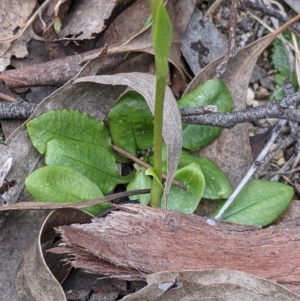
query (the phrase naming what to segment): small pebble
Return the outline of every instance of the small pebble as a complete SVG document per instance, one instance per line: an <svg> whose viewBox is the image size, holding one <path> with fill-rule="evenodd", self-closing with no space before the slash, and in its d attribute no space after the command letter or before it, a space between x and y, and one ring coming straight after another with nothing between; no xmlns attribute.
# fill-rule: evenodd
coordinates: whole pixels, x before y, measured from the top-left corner
<svg viewBox="0 0 300 301"><path fill-rule="evenodd" d="M247 89L246 104L248 106L252 106L253 104L255 94L254 93L252 89L250 88Z"/></svg>
<svg viewBox="0 0 300 301"><path fill-rule="evenodd" d="M278 160L276 162L279 167L281 167L285 164L285 160L283 156L282 158L281 158Z"/></svg>

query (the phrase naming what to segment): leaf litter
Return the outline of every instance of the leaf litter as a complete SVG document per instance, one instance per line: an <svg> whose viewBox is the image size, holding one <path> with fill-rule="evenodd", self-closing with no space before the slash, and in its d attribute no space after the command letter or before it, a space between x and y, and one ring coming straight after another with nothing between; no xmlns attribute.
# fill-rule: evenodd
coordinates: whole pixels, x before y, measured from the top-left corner
<svg viewBox="0 0 300 301"><path fill-rule="evenodd" d="M124 79L120 79L121 81L114 87L100 83L85 82L78 80L76 84L72 80L45 99L36 110L30 119L50 110L67 108L80 110L102 120L106 117L109 108L124 91ZM24 252L33 240L38 228L45 216L44 212L33 214L26 212L23 216L11 214L5 224L5 216L2 220L5 231L1 232L1 240L5 238L7 244L16 244L13 254L8 253L8 246L3 247L5 252L1 252L1 262L12 262L11 266L5 274L5 278L0 273L1 283L7 287L3 297L9 300L18 300L15 295L13 282L15 277L16 269L22 259ZM8 175L10 179L17 178L19 184L4 195L6 201L9 205L22 200L32 199L24 189L23 184L27 175L37 168L43 165L41 158L33 148L23 125L5 142L10 146L0 145L1 165L9 158L13 158L12 170ZM266 39L262 42L252 47L249 46L250 56L248 51L239 58L246 60L245 64L236 67L233 61L224 77L225 81L233 95L237 108L244 105L238 103L238 99L245 99L245 88L251 74L252 65L259 52L268 44ZM130 51L144 51L152 54L150 34L150 30L142 32L139 30L134 38L124 45L118 46L124 53ZM172 82L174 92L178 92L183 85L183 74L181 70L179 37L175 37L171 61L176 68L176 81ZM210 66L192 82L188 90L194 85L213 77L213 67L217 66L217 61ZM58 291L56 300L64 300L60 286L53 284L54 278L49 275L47 269L44 271L49 283L48 287L42 288L40 294L52 289L52 284ZM83 31L87 39L92 38L92 32L88 31L88 25ZM18 226L22 231L22 237L16 241L14 232L19 233ZM18 290L22 295L24 289L23 282L18 282ZM35 300L31 292L21 300ZM219 153L228 153L226 147L219 145ZM70 29L71 35L75 36L80 33L81 28L72 32L73 28ZM50 224L50 228L59 224L56 218ZM29 261L34 262L30 252L25 256ZM194 3L190 2L188 8L191 15ZM231 79L229 75L237 71L241 72ZM245 166L251 155L244 157ZM177 1L169 1L170 6L175 5ZM245 74L242 73L242 67L249 71ZM240 170L230 166L229 173L233 170ZM36 274L34 269L27 275ZM182 31L188 22L183 22ZM241 136L247 137L245 130ZM243 140L239 140L239 144L246 142ZM179 4L179 11L184 9ZM129 36L125 42L129 40L133 36ZM79 221L77 217L72 223ZM238 83L241 78L243 79L241 84ZM37 248L40 253L39 242ZM179 128L177 123L175 129ZM25 260L23 264L29 263ZM233 142L234 138L228 141ZM31 222L26 222L28 218ZM175 156L174 163L177 160Z"/></svg>

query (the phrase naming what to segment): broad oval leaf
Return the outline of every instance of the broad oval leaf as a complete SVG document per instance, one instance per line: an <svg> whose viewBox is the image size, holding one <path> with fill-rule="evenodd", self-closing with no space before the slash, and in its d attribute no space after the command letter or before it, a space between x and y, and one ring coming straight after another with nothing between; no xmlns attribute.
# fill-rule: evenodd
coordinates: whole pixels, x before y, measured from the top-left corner
<svg viewBox="0 0 300 301"><path fill-rule="evenodd" d="M97 185L91 181L81 173L71 168L64 166L45 166L35 171L26 178L25 184L27 189L36 201L45 202L60 202L58 203L77 202L87 200L95 199L103 197L103 194ZM84 210L94 215L98 214L110 207L110 203L105 203L89 207Z"/></svg>
<svg viewBox="0 0 300 301"><path fill-rule="evenodd" d="M29 121L26 125L28 133L34 146L41 154L45 154L47 142L55 138L66 139L77 141L82 141L89 144L100 145L108 149L111 149L111 142L109 134L103 122L91 117L85 113L73 110L54 110L41 115L34 119Z"/></svg>
<svg viewBox="0 0 300 301"><path fill-rule="evenodd" d="M181 153L180 160L178 165L178 169L182 168L192 163L197 163L200 167L204 176L205 180L205 187L202 198L217 200L215 199L227 199L231 195L232 191L232 186L227 176L213 161L208 158L203 156L201 157L195 156L184 150ZM165 148L163 148L162 158L163 160L163 172L166 172L166 167L167 153ZM150 156L147 161L151 164L153 164L153 158L154 157Z"/></svg>
<svg viewBox="0 0 300 301"><path fill-rule="evenodd" d="M150 177L145 174L145 168L141 168L139 169L138 169L134 176L133 180L130 181L127 186L127 191L151 188L151 185L152 181ZM150 194L142 194L144 195L140 195L130 196L129 199L132 200L139 200L140 204L145 205L147 205L150 201Z"/></svg>
<svg viewBox="0 0 300 301"><path fill-rule="evenodd" d="M198 163L203 173L205 180L205 189L203 194L203 198L210 199L223 199L227 198L231 195L232 191L232 186L229 180L226 175L213 161L208 158L204 156L198 157L190 154L186 151L182 151L180 161L178 167L181 168L193 162Z"/></svg>
<svg viewBox="0 0 300 301"><path fill-rule="evenodd" d="M204 190L205 184L205 180L202 172L200 166L196 163L192 163L187 166L183 168L178 170L173 178L184 184L188 189L184 190L174 185L171 186L171 188L167 204L167 209L178 211L184 213L193 213L197 207L202 197ZM163 200L161 204L164 204Z"/></svg>
<svg viewBox="0 0 300 301"><path fill-rule="evenodd" d="M217 79L213 79L205 82L196 88L196 89L182 97L178 102L178 107L183 108L200 106L209 105L216 105L219 113L222 113L231 111L233 107L233 102L229 91L223 81ZM205 146L218 136L219 136L222 130L220 127L216 127L201 125L187 124L183 124L183 147L190 150L195 151Z"/></svg>
<svg viewBox="0 0 300 301"><path fill-rule="evenodd" d="M130 91L121 97L116 104L113 105L108 115L109 125L109 129L113 143L121 148L134 155L137 155L137 151L144 150L152 146L153 146L153 116L144 98L138 92Z"/></svg>
<svg viewBox="0 0 300 301"><path fill-rule="evenodd" d="M122 176L119 174L114 156L107 150L99 146L90 144L84 142L71 140L53 139L47 143L47 149L45 159L46 165L59 165L71 167L86 176L100 188L104 195L105 195L112 191L117 184L122 184L127 183L131 180L133 175L126 176Z"/></svg>
<svg viewBox="0 0 300 301"><path fill-rule="evenodd" d="M254 180L245 185L245 186L225 212L222 218L223 220L241 224L259 226L265 226L269 224L277 218L282 213L286 210L291 201L294 194L292 187L281 183L261 180Z"/></svg>

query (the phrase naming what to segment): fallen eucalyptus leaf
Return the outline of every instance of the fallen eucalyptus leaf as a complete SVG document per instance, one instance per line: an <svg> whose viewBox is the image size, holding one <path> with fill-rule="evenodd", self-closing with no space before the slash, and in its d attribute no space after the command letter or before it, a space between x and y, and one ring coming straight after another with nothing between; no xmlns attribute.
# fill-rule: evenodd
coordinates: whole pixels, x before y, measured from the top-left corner
<svg viewBox="0 0 300 301"><path fill-rule="evenodd" d="M207 300L238 301L242 300L247 301L259 300L270 301L280 301L285 300L294 301L298 301L299 297L281 286L270 281L241 272L230 270L210 270L194 271L185 270L177 272L173 271L156 273L148 275L146 279L148 283L148 286L137 292L124 297L122 300L127 301L139 301L137 300L150 301L155 300L160 301L183 300Z"/></svg>
<svg viewBox="0 0 300 301"><path fill-rule="evenodd" d="M47 166L39 169L27 177L25 183L26 187L35 200L39 202L62 202L60 203L77 202L83 200L89 200L103 197L103 194L97 185L81 173L72 168L56 165L58 166ZM110 207L111 204L105 203L86 208L84 210L94 215L96 215Z"/></svg>
<svg viewBox="0 0 300 301"><path fill-rule="evenodd" d="M8 300L18 300L14 283L16 278L16 272L26 250L34 239L39 227L47 213L46 211L9 212L1 213L0 218L0 227L3 227L0 232L0 240L7 242L0 245L0 262L6 263L0 271L1 295ZM104 120L111 105L118 99L125 89L124 87L113 87L109 85L101 85L89 83L73 86L73 80L71 80L46 98L37 108L30 119L32 119L48 111L68 108L86 113L100 120ZM29 193L24 187L26 177L36 169L44 165L44 160L38 152L34 149L24 125L19 127L7 141L5 145L0 145L0 165L1 167L8 158L13 158L13 164L12 168L7 176L7 180L17 180L17 184L2 196L8 206L23 200L34 201ZM16 247L11 249L12 244ZM89 61L88 65L94 63ZM59 298L55 300L63 300Z"/></svg>
<svg viewBox="0 0 300 301"><path fill-rule="evenodd" d="M57 280L48 268L43 255L42 245L41 244L57 237L53 228L62 225L69 225L73 223L85 223L90 222L92 216L79 210L73 209L65 209L61 210L57 210L50 213L44 222L39 233L38 239L33 243L27 251L18 270L16 281L16 286L20 300L25 301L54 301L52 300L66 301L65 293ZM58 259L57 263L62 266L66 264Z"/></svg>
<svg viewBox="0 0 300 301"><path fill-rule="evenodd" d="M110 18L113 10L119 2L114 1L100 0L87 0L84 2L80 2L73 6L68 15L68 21L63 28L59 34L59 37L62 38L66 37L70 39L70 37L74 37L75 40L80 40L90 39L94 38L94 35L102 32L106 28L105 24L106 20Z"/></svg>
<svg viewBox="0 0 300 301"><path fill-rule="evenodd" d="M165 95L164 110L163 137L167 146L168 156L168 176L165 185L165 189L164 193L166 198L168 196L174 174L175 173L180 156L182 144L181 137L181 116L175 99L169 88L167 86ZM145 99L152 113L154 112L155 88L155 77L151 75L142 73L132 73L126 74L120 74L108 76L92 76L81 78L75 81L76 84L82 83L86 84L90 82L100 84L123 85L128 86L140 93Z"/></svg>
<svg viewBox="0 0 300 301"><path fill-rule="evenodd" d="M154 55L153 45L151 38L151 30L150 26L144 28L144 24L151 14L150 5L150 0L140 0L142 1L137 1L119 15L110 25L103 36L102 43L117 46L114 51L119 53L136 52L142 52ZM171 89L176 93L180 91L184 84L185 78L181 68L181 54L180 50L181 46L180 37L182 30L186 25L192 12L194 0L188 0L183 3L177 0L170 0L167 4L167 9L173 24L179 24L174 27L175 31L172 38L172 43L169 61L175 68L172 68L171 77ZM131 22L131 26L128 26L128 20L135 20ZM185 12L181 14L180 10L185 10ZM179 10L180 14L177 13Z"/></svg>

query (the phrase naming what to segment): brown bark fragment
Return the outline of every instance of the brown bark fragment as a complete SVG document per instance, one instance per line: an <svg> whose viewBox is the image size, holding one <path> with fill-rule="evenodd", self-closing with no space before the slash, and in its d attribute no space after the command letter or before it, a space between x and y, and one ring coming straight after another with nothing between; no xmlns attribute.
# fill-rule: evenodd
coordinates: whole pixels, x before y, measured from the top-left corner
<svg viewBox="0 0 300 301"><path fill-rule="evenodd" d="M207 219L194 215L186 215L169 211L165 213L161 210L137 205L120 206L121 211L115 211L104 218L94 219L93 223L80 225L63 226L58 229L67 248L66 253L75 255L72 264L76 267L87 269L92 266L91 271L106 275L109 269L103 269L103 265L96 263L95 257L100 258L102 262L127 270L128 274L133 270L138 270L142 279L146 274L160 271L194 269L192 270L225 268L233 270L239 270L280 283L296 293L300 293L300 260L298 255L300 246L300 223L299 219L262 229L220 222L213 226L207 223ZM96 255L85 267L84 262L87 258L83 253ZM79 256L75 254L80 249ZM136 271L131 276L136 277Z"/></svg>
<svg viewBox="0 0 300 301"><path fill-rule="evenodd" d="M17 88L39 86L61 86L76 75L82 68L87 57L91 58L101 51L97 49L95 50L86 52L81 54L70 56L60 59L56 59L48 62L30 66L24 68L9 70L2 72L2 76L6 76L9 78L5 82L8 88L14 89ZM116 54L108 54L107 59L103 61L103 62L99 68L99 73L103 73L113 69L131 58L141 54L139 53L132 53L127 56L122 53L118 53ZM22 81L16 81L13 79L19 79L22 78Z"/></svg>

